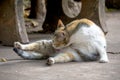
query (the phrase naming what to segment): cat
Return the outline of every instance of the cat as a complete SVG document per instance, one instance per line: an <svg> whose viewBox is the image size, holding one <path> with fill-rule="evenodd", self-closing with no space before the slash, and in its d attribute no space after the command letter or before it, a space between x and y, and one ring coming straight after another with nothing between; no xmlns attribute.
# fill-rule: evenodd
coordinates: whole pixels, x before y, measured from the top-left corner
<svg viewBox="0 0 120 80"><path fill-rule="evenodd" d="M108 57L106 50L107 46L106 44L106 40L105 36L103 32L95 23L88 19L84 18L84 19L75 20L65 26L61 20L58 21L57 29L56 29L54 34L52 38L49 40L41 40L28 44L22 44L19 42L15 42L14 45L14 51L20 56L26 59L41 59L44 57L48 58L47 60L47 64L50 65L52 65L56 63L62 62L79 61L95 61L99 60L100 63L105 63L109 62Z"/></svg>

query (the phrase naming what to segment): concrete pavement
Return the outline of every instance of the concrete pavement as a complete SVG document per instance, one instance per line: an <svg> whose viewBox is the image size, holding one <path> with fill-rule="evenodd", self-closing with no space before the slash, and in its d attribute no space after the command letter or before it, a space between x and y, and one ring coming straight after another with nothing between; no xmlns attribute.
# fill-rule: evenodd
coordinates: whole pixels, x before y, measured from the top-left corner
<svg viewBox="0 0 120 80"><path fill-rule="evenodd" d="M120 80L120 54L108 54L110 62L108 63L98 63L97 61L93 62L73 62L58 64L56 64L52 66L47 66L45 65L46 61L44 60L24 60L18 56L12 51L12 47L10 47L0 46L0 58L6 58L7 60L7 62L0 62L0 80ZM113 12L111 13L107 13L107 19L106 21L109 32L107 35L108 48L108 52L120 52L120 35L119 37L120 31L120 12ZM40 38L48 38L51 36L49 35L41 35L41 37L39 33L39 36L33 35L29 38L33 41L33 40L37 40Z"/></svg>

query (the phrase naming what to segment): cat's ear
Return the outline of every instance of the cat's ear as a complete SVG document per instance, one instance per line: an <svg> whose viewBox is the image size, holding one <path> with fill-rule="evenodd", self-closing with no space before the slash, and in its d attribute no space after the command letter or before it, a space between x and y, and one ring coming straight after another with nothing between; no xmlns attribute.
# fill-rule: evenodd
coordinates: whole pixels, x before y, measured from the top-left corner
<svg viewBox="0 0 120 80"><path fill-rule="evenodd" d="M57 28L60 28L65 29L65 26L61 20L59 18Z"/></svg>

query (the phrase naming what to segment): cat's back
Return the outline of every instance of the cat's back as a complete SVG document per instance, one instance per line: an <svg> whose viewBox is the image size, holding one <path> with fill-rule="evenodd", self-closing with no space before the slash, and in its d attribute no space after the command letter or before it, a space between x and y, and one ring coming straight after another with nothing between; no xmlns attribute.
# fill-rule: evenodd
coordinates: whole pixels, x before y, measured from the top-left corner
<svg viewBox="0 0 120 80"><path fill-rule="evenodd" d="M103 32L95 23L88 19L84 18L85 19L74 20L74 21L70 23L66 26L68 31L72 31L73 34L77 32L88 32L87 30L88 30L92 32L98 32L102 34L105 34ZM79 31L79 30L80 30L81 31Z"/></svg>
<svg viewBox="0 0 120 80"><path fill-rule="evenodd" d="M81 20L76 20L67 25L68 31L71 31L72 35L72 41L75 42L81 42L92 41L90 42L95 41L101 41L99 40L103 41L104 44L105 42L105 37L103 32L100 28L100 27L95 24L95 23L90 20L86 19L79 19Z"/></svg>

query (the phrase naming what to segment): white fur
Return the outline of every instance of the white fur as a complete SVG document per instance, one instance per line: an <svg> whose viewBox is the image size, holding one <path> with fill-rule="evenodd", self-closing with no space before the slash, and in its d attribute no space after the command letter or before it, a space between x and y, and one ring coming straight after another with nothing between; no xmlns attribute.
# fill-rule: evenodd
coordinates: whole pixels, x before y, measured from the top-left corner
<svg viewBox="0 0 120 80"><path fill-rule="evenodd" d="M97 54L98 52L100 55L100 62L108 62L108 58L106 52L106 40L104 36L102 31L97 25L93 24L93 25L89 27L85 26L84 28L84 26L80 28L79 29L78 31L71 36L69 44L72 44L72 48L80 50L82 52L84 52L84 54L92 55L90 54L95 53Z"/></svg>

